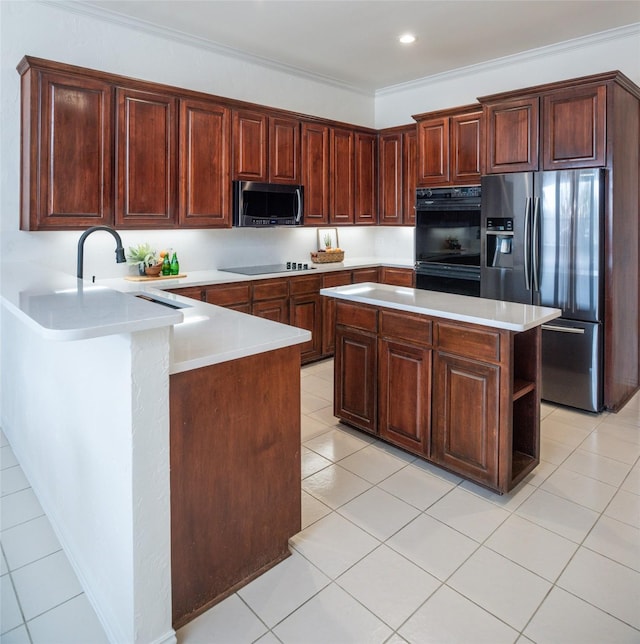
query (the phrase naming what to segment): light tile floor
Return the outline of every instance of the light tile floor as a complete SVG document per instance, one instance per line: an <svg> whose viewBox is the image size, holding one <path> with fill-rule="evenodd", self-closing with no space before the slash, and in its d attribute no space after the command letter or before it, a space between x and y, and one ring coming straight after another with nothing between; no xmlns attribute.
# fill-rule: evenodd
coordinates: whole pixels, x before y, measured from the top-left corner
<svg viewBox="0 0 640 644"><path fill-rule="evenodd" d="M603 642L640 642L640 396L636 396L620 413L595 416L542 404L542 463L511 495L498 496L336 422L331 407L333 362L328 360L302 369L302 404L303 530L291 540L292 556L177 632L179 644L214 643L372 644L409 642L599 644ZM105 635L4 436L1 445L1 643L104 643Z"/></svg>

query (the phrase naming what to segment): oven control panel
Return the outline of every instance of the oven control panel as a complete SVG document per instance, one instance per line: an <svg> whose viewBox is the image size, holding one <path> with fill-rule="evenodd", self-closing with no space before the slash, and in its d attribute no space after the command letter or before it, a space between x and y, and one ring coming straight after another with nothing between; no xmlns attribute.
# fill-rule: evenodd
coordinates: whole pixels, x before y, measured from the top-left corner
<svg viewBox="0 0 640 644"><path fill-rule="evenodd" d="M418 188L416 192L416 199L431 199L435 200L452 199L461 199L480 198L481 194L481 186L470 186L468 187L454 187L432 188Z"/></svg>

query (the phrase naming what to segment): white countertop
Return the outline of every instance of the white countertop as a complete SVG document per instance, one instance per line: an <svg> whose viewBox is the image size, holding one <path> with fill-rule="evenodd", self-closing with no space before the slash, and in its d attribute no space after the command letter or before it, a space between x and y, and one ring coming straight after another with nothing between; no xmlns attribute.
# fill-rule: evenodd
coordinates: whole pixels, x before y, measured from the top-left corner
<svg viewBox="0 0 640 644"><path fill-rule="evenodd" d="M67 341L86 339L121 333L140 331L178 324L184 319L180 311L150 303L113 289L83 281L64 273L43 269L30 263L3 263L0 282L0 295L2 303L23 321L49 340Z"/></svg>
<svg viewBox="0 0 640 644"><path fill-rule="evenodd" d="M142 282L134 282L121 279L104 280L97 284L80 280L68 274L43 269L32 264L16 262L1 264L0 297L3 305L48 340L71 341L172 326L170 373L176 373L305 342L312 338L309 331L165 292L156 287L161 285L165 288L238 280L241 276L215 271L201 271L192 282L185 284L185 279ZM144 295L145 299L134 297L135 293ZM181 308L170 308L157 301Z"/></svg>
<svg viewBox="0 0 640 644"><path fill-rule="evenodd" d="M541 325L560 316L561 309L521 304L488 299L372 283L358 284L322 289L320 294L340 299L448 319L519 332Z"/></svg>

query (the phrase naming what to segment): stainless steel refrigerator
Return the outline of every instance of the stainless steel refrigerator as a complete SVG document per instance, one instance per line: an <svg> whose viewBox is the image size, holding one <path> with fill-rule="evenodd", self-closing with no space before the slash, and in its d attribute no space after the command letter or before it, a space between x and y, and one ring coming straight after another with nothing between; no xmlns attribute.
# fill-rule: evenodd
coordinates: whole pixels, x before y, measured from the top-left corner
<svg viewBox="0 0 640 644"><path fill-rule="evenodd" d="M562 316L542 328L542 399L594 412L603 409L603 223L605 171L601 168L482 176L481 297L562 308Z"/></svg>

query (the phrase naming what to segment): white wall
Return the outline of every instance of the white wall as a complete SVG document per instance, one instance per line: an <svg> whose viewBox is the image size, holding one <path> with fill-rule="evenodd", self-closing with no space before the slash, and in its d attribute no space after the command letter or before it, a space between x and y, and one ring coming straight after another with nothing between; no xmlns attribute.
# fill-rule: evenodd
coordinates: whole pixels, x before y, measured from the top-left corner
<svg viewBox="0 0 640 644"><path fill-rule="evenodd" d="M411 123L411 115L473 103L480 96L598 73L619 70L640 86L640 23L631 26L505 58L381 90L376 95L376 111L375 128L382 128Z"/></svg>
<svg viewBox="0 0 640 644"><path fill-rule="evenodd" d="M56 342L45 339L2 307L2 426L15 454L55 530L66 553L112 642L169 644L176 641L171 621L169 445L169 328L72 342ZM59 386L50 386L53 378Z"/></svg>

